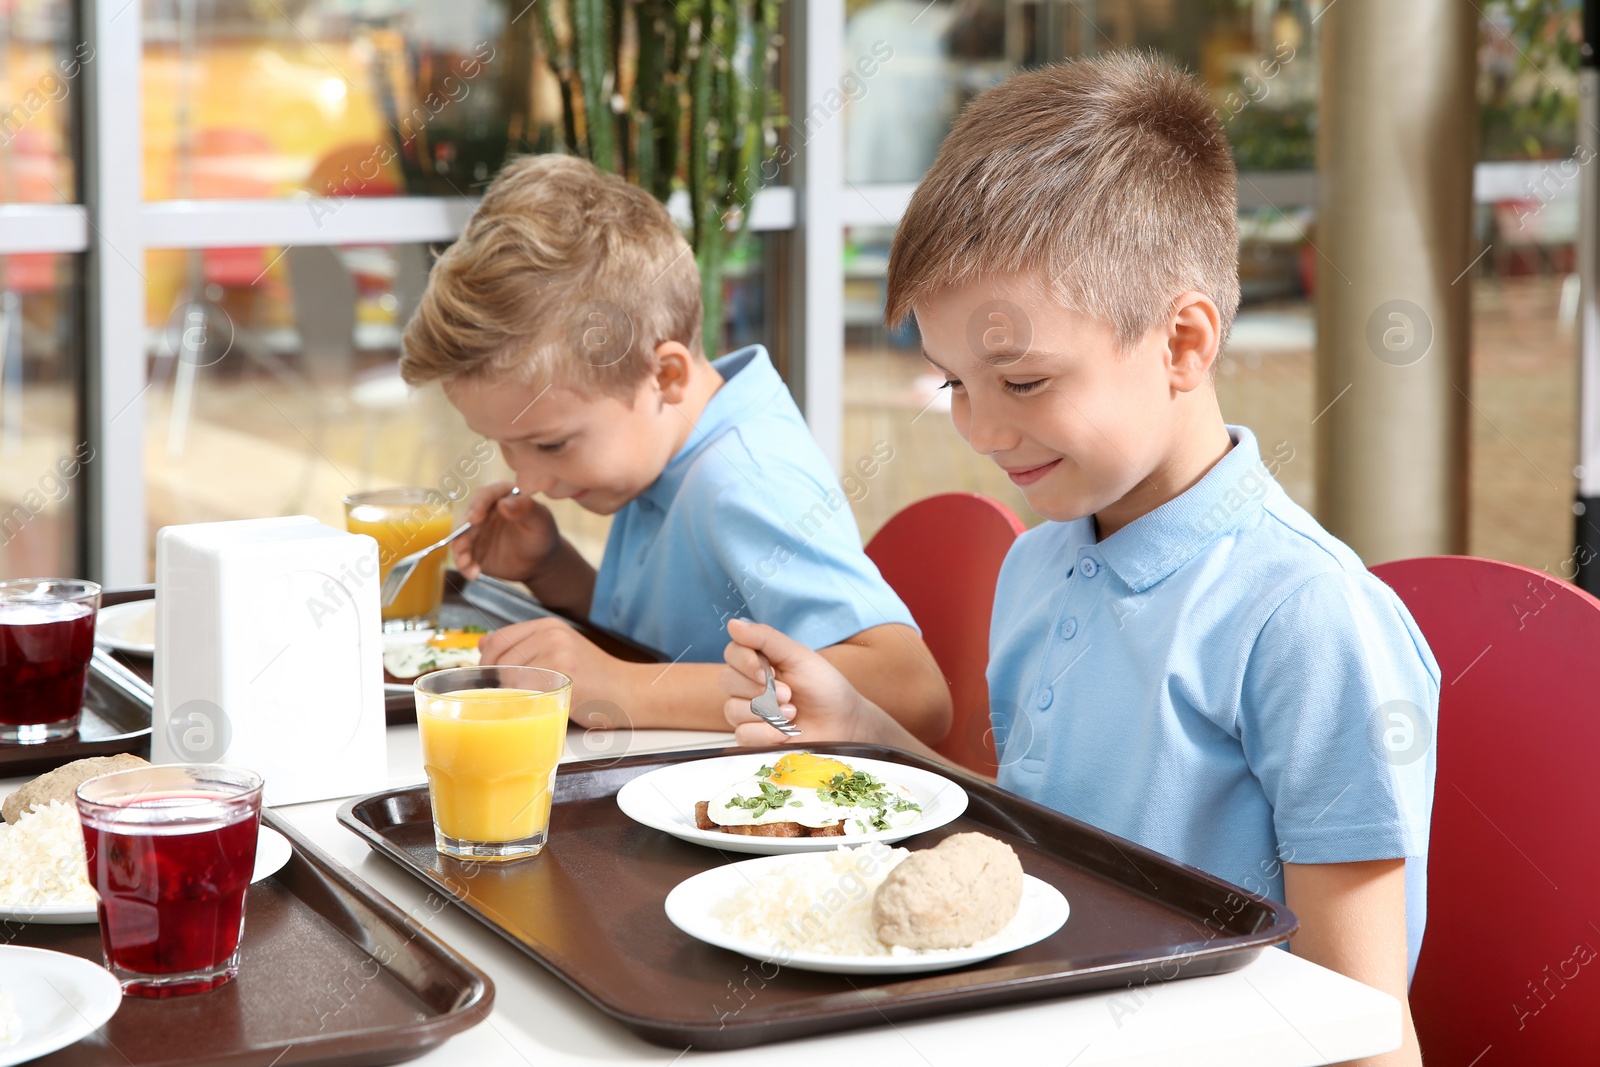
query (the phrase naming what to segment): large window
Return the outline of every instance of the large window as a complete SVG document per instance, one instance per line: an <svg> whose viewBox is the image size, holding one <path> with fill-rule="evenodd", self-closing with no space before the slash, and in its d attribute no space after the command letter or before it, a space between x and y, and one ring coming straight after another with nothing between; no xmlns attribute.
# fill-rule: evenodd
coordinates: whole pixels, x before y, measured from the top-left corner
<svg viewBox="0 0 1600 1067"><path fill-rule="evenodd" d="M407 391L395 376L399 330L423 285L430 254L459 234L480 188L508 154L553 146L560 88L542 64L536 19L499 0L137 0L133 6L64 0L12 0L0 9L0 570L7 574L83 571L119 585L149 580L154 529L166 524L300 511L338 522L338 498L353 487L440 481L470 440L436 393ZM881 322L886 253L905 204L963 103L1029 65L1121 47L1159 48L1199 74L1214 93L1240 165L1240 269L1245 300L1217 380L1225 414L1293 452L1278 474L1294 497L1314 507L1313 298L1317 288L1315 142L1319 0L811 0L785 6L777 75L791 121L771 150L747 239L730 257L718 351L761 339L772 349L826 452L844 469L871 455L884 467L854 503L865 535L912 499L956 488L993 494L1036 522L1004 475L958 440L908 332L887 333ZM1485 0L1481 27L1476 235L1483 253L1462 276L1474 291L1471 550L1555 570L1570 549L1575 300L1577 6L1567 0ZM592 557L604 542L605 522L574 510L561 521Z"/></svg>

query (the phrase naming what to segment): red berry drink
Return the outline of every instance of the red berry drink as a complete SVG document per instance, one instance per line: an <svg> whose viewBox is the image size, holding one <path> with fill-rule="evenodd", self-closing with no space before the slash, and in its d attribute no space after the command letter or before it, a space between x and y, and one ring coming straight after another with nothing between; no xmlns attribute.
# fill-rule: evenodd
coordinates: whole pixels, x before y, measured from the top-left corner
<svg viewBox="0 0 1600 1067"><path fill-rule="evenodd" d="M249 772L216 766L140 768L94 779L80 787L79 800L90 878L100 897L99 916L106 966L120 979L125 995L166 997L202 992L230 981L237 973L246 894L254 867L259 825L260 778ZM184 772L191 782L174 782Z"/></svg>
<svg viewBox="0 0 1600 1067"><path fill-rule="evenodd" d="M93 641L100 588L92 583L69 580L29 580L0 582L0 743L35 743L72 736L78 728Z"/></svg>

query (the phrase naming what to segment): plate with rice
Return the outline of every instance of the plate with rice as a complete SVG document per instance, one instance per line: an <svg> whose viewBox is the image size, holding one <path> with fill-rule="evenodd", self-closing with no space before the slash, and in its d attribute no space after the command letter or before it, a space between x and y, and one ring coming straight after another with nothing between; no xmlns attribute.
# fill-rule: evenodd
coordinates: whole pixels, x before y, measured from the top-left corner
<svg viewBox="0 0 1600 1067"><path fill-rule="evenodd" d="M826 853L766 857L722 865L684 880L667 895L664 908L671 923L698 940L780 967L844 974L894 974L947 970L1000 956L1043 940L1058 931L1068 918L1069 904L1061 892L1044 881L1024 874L1020 902L1014 917L994 935L959 948L913 949L880 941L873 923L874 895L892 869L911 855L907 850L878 843Z"/></svg>
<svg viewBox="0 0 1600 1067"><path fill-rule="evenodd" d="M98 897L89 881L81 826L75 806L54 800L21 815L14 823L0 823L0 921L47 924L97 923ZM252 882L267 878L287 863L293 851L287 839L273 829L261 827Z"/></svg>
<svg viewBox="0 0 1600 1067"><path fill-rule="evenodd" d="M625 783L615 798L620 809L634 821L691 843L727 852L768 855L826 851L878 841L891 843L946 825L966 811L968 793L953 780L920 768L863 757L835 757L800 751L739 754L672 764L654 769ZM781 827L750 825L780 820Z"/></svg>

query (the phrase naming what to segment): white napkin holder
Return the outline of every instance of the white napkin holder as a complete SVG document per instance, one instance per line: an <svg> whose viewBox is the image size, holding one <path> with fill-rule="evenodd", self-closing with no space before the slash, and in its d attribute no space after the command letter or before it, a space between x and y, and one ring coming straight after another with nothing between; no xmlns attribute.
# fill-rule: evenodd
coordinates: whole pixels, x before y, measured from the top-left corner
<svg viewBox="0 0 1600 1067"><path fill-rule="evenodd" d="M382 789L388 785L377 545L375 539L334 529L306 516L169 526L158 531L152 761L156 763L226 763L250 768L265 778L264 803L277 805L338 798Z"/></svg>

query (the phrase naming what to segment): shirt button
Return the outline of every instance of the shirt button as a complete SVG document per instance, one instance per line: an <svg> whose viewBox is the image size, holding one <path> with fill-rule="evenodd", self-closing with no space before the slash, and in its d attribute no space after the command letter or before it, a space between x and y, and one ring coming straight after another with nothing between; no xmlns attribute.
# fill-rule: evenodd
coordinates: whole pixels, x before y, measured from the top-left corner
<svg viewBox="0 0 1600 1067"><path fill-rule="evenodd" d="M1053 700L1053 690L1048 686L1041 690L1037 698L1037 705L1040 710L1047 709L1051 704Z"/></svg>
<svg viewBox="0 0 1600 1067"><path fill-rule="evenodd" d="M1070 617L1063 621L1060 627L1060 635L1063 640L1071 640L1076 634L1078 627L1075 617Z"/></svg>
<svg viewBox="0 0 1600 1067"><path fill-rule="evenodd" d="M1081 562L1081 570L1084 576L1088 578L1093 578L1096 574L1098 570L1098 565L1096 561L1093 557L1085 557Z"/></svg>

